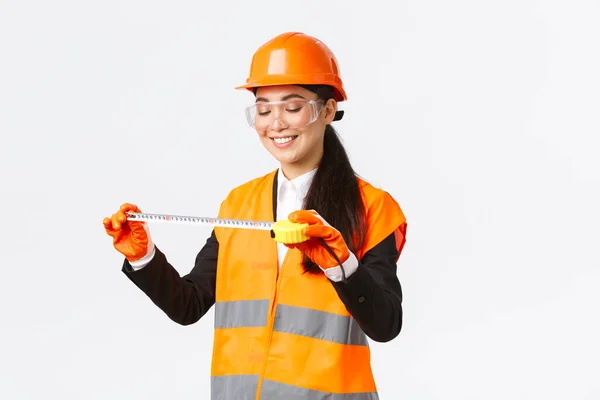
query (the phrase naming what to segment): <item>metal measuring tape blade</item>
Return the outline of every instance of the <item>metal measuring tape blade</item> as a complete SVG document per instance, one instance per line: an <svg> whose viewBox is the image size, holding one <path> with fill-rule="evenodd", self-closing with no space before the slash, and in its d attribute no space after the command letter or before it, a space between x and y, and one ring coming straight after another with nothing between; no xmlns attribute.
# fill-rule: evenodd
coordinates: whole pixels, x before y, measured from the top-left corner
<svg viewBox="0 0 600 400"><path fill-rule="evenodd" d="M176 215L127 212L127 221L134 221L158 222L171 223L190 224L207 226L231 228L245 229L264 230L270 231L270 235L275 241L286 244L300 243L309 239L303 233L303 229L309 225L305 223L295 223L288 220L281 220L276 222L214 218Z"/></svg>

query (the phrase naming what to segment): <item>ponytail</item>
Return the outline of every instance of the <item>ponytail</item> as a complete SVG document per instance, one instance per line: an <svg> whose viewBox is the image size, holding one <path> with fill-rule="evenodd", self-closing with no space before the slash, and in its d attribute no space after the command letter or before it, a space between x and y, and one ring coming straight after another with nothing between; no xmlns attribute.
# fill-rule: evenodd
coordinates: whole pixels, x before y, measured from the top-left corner
<svg viewBox="0 0 600 400"><path fill-rule="evenodd" d="M341 233L349 249L355 254L363 244L366 230L365 221L365 211L360 190L355 172L352 167L345 149L336 131L330 124L325 127L323 156L308 191L304 204L304 209L312 209L318 212L324 219ZM304 256L303 264L305 272L312 273L321 273L320 268L306 256Z"/></svg>

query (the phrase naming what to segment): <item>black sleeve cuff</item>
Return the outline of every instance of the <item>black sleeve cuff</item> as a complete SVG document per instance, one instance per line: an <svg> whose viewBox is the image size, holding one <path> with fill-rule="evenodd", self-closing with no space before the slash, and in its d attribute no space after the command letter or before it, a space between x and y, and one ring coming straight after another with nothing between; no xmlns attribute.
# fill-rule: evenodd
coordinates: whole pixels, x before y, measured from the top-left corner
<svg viewBox="0 0 600 400"><path fill-rule="evenodd" d="M364 265L359 260L359 265L354 273L344 281L332 283L338 294L345 304L351 314L360 314L365 312L372 308L373 298L372 294L378 289L377 284L376 284Z"/></svg>

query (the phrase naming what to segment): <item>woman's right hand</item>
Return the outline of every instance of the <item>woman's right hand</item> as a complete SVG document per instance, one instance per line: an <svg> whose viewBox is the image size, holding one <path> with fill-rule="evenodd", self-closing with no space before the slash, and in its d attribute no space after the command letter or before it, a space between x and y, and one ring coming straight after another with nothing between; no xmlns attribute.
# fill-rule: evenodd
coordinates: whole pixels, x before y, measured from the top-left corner
<svg viewBox="0 0 600 400"><path fill-rule="evenodd" d="M145 221L128 221L126 212L141 212L137 206L129 203L125 203L109 218L104 218L103 223L106 233L113 238L113 244L116 250L125 256L130 262L139 260L149 255L153 250L153 244L150 237L148 226Z"/></svg>

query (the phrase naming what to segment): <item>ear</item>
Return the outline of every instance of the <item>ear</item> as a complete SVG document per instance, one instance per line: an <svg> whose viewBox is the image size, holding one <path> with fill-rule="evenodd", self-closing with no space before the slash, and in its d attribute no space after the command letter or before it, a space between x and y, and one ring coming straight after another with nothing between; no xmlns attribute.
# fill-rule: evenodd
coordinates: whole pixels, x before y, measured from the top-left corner
<svg viewBox="0 0 600 400"><path fill-rule="evenodd" d="M337 103L335 99L331 98L324 104L323 109L323 115L325 119L325 123L328 124L332 123L336 113L337 109Z"/></svg>

